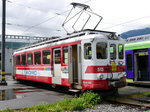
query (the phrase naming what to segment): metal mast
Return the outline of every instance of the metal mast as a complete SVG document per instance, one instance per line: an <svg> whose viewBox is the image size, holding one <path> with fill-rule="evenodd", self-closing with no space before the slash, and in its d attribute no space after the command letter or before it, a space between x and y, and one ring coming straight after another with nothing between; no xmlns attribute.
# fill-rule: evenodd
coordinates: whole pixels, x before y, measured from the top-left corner
<svg viewBox="0 0 150 112"><path fill-rule="evenodd" d="M2 0L2 47L1 45L2 49L2 56L1 54L2 58L1 57L2 61L1 72L1 80L0 85L7 85L5 78L5 73L6 75L5 70L5 25L6 21L5 23L6 19L6 0Z"/></svg>

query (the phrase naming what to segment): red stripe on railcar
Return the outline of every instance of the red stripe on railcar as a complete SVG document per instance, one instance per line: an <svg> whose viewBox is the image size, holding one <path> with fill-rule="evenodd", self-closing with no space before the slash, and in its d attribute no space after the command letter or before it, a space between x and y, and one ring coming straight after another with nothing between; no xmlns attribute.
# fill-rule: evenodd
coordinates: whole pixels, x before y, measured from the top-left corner
<svg viewBox="0 0 150 112"><path fill-rule="evenodd" d="M52 84L52 77L39 76L25 75L20 74L16 74L16 79L28 80L33 81L47 83Z"/></svg>
<svg viewBox="0 0 150 112"><path fill-rule="evenodd" d="M85 72L86 73L108 73L112 72L112 66L88 66ZM125 72L125 66L123 65L118 65L117 67L117 71L115 72Z"/></svg>
<svg viewBox="0 0 150 112"><path fill-rule="evenodd" d="M108 80L82 80L82 89L85 90L97 90L101 89L105 90L109 90L111 88L107 85L109 85L108 82Z"/></svg>
<svg viewBox="0 0 150 112"><path fill-rule="evenodd" d="M71 84L69 84L69 79L67 78L62 78L62 84L60 85L65 86L71 86Z"/></svg>

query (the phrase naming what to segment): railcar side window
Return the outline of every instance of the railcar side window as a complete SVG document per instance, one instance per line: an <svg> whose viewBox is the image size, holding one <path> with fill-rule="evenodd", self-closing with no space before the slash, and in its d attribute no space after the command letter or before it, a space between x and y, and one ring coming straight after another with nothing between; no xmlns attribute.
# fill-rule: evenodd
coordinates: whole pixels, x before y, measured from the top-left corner
<svg viewBox="0 0 150 112"><path fill-rule="evenodd" d="M20 65L20 55L19 55L17 56L16 57L16 65Z"/></svg>
<svg viewBox="0 0 150 112"><path fill-rule="evenodd" d="M112 59L116 59L116 45L115 44L111 44L110 47L110 58Z"/></svg>
<svg viewBox="0 0 150 112"><path fill-rule="evenodd" d="M22 65L26 65L26 54L23 54L22 57Z"/></svg>
<svg viewBox="0 0 150 112"><path fill-rule="evenodd" d="M97 59L107 59L107 44L103 42L100 42L96 44L96 55Z"/></svg>
<svg viewBox="0 0 150 112"><path fill-rule="evenodd" d="M32 53L28 54L27 55L27 59L28 65L32 65L33 63L33 57Z"/></svg>
<svg viewBox="0 0 150 112"><path fill-rule="evenodd" d="M55 64L60 64L61 58L61 51L59 50L55 50Z"/></svg>
<svg viewBox="0 0 150 112"><path fill-rule="evenodd" d="M63 49L64 53L64 58L63 61L64 59L64 64L68 64L68 47L64 47Z"/></svg>
<svg viewBox="0 0 150 112"><path fill-rule="evenodd" d="M84 58L87 59L91 59L92 58L92 54L91 43L88 43L84 44Z"/></svg>
<svg viewBox="0 0 150 112"><path fill-rule="evenodd" d="M43 53L43 64L50 64L50 50L44 50Z"/></svg>
<svg viewBox="0 0 150 112"><path fill-rule="evenodd" d="M132 54L128 54L127 57L127 64L126 62L127 66L127 70L132 71Z"/></svg>
<svg viewBox="0 0 150 112"><path fill-rule="evenodd" d="M35 60L34 64L37 64L35 65L40 64L41 64L41 52L35 52L34 55L34 60Z"/></svg>
<svg viewBox="0 0 150 112"><path fill-rule="evenodd" d="M124 57L124 46L121 44L119 44L118 47L118 55L119 59L123 59Z"/></svg>

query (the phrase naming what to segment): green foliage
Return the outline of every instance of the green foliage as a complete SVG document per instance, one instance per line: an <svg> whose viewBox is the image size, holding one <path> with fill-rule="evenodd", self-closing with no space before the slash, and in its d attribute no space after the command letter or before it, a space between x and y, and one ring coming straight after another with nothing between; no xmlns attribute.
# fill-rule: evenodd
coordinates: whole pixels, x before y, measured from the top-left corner
<svg viewBox="0 0 150 112"><path fill-rule="evenodd" d="M99 94L94 93L90 91L87 92L82 95L81 96L82 99L84 100L83 105L85 105L87 107L91 107L101 102L101 98Z"/></svg>
<svg viewBox="0 0 150 112"><path fill-rule="evenodd" d="M145 96L150 97L150 92L146 92L145 95Z"/></svg>
<svg viewBox="0 0 150 112"><path fill-rule="evenodd" d="M7 108L3 110L0 110L0 112L14 112L16 111L9 108Z"/></svg>
<svg viewBox="0 0 150 112"><path fill-rule="evenodd" d="M55 112L68 111L79 110L83 110L87 108L94 107L94 105L95 105L101 102L101 98L98 94L90 92L87 92L83 94L79 97L78 97L71 99L66 99L62 101L57 102L57 103L52 106L51 107L49 110Z"/></svg>

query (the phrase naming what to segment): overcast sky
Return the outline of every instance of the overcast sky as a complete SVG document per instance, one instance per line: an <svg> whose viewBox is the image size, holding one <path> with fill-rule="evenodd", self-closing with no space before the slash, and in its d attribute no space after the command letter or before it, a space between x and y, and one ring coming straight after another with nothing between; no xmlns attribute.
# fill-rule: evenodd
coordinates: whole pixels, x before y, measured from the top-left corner
<svg viewBox="0 0 150 112"><path fill-rule="evenodd" d="M6 29L6 34L27 35L49 36L65 35L65 32L61 26L70 9L72 8L69 4L73 2L84 3L85 3L90 6L93 11L103 17L103 19L98 27L98 30L104 30L117 32L119 34L129 30L150 27L150 0L7 0L7 13L6 24L7 22ZM1 22L2 8L2 0L0 2L0 24ZM1 29L1 24L0 25L0 31Z"/></svg>

